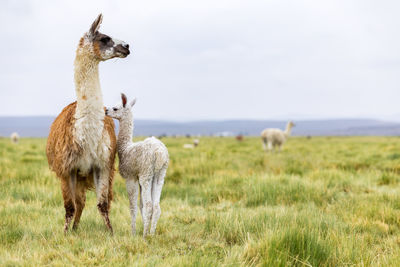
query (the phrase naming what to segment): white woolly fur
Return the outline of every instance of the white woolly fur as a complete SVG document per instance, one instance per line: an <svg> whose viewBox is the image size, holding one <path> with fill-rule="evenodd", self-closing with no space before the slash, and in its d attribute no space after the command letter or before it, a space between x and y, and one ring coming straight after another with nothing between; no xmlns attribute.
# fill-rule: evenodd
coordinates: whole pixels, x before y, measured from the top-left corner
<svg viewBox="0 0 400 267"><path fill-rule="evenodd" d="M75 64L75 84L77 99L77 107L75 113L75 120L74 137L76 141L82 149L83 154L79 159L77 166L81 173L85 175L89 172L94 162L101 170L108 161L110 150L110 139L106 131L103 131L104 125L104 110L102 94L100 86L98 67L98 63L94 60L89 60L85 61L83 57L77 57ZM81 76L85 76L84 80Z"/></svg>
<svg viewBox="0 0 400 267"><path fill-rule="evenodd" d="M289 136L290 136L292 127L295 126L293 122L289 121L286 126L286 128L283 132L281 129L273 128L268 128L264 130L261 132L261 136L263 143L263 147L266 152L268 150L271 151L276 148L274 147L279 147L279 152L282 148L282 146L286 141Z"/></svg>
<svg viewBox="0 0 400 267"><path fill-rule="evenodd" d="M18 144L19 138L20 138L18 133L17 132L13 132L10 136L11 141L16 144L17 142Z"/></svg>

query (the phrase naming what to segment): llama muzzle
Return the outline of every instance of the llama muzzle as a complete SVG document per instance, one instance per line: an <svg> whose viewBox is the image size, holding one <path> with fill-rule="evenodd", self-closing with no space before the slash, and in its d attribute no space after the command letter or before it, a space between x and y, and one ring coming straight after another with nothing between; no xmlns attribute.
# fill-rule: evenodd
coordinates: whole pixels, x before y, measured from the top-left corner
<svg viewBox="0 0 400 267"><path fill-rule="evenodd" d="M120 44L116 46L115 45L115 49L114 47L116 53L121 57L126 57L130 54L129 45L130 44Z"/></svg>

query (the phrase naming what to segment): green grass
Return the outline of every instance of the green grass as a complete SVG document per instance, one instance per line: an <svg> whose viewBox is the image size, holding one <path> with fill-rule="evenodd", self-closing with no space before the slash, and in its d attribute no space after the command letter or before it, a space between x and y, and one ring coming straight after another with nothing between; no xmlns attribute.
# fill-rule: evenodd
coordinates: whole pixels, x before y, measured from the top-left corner
<svg viewBox="0 0 400 267"><path fill-rule="evenodd" d="M169 150L171 159L161 200L162 213L156 235L145 240L141 238L142 225L141 216L137 220L138 232L135 237L130 235L130 218L124 180L117 174L114 186L115 197L110 214L114 229L114 236L109 235L97 211L95 193L89 191L79 230L63 235L64 211L59 182L53 173L49 171L45 154L45 139L23 139L16 146L7 139L0 139L0 266L37 266L41 265L68 266L303 266L400 266L400 137L321 137L312 139L291 138L281 153L266 154L262 151L260 138L247 138L240 143L232 138L202 138L199 148L185 151L181 146L191 140L184 138L169 138L163 139Z"/></svg>

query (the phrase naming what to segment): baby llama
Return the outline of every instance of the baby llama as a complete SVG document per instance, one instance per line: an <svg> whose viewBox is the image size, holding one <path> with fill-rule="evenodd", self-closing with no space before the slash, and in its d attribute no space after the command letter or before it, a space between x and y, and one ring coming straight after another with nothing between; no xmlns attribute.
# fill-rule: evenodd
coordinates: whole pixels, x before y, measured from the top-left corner
<svg viewBox="0 0 400 267"><path fill-rule="evenodd" d="M46 153L50 169L55 172L60 180L66 215L65 220L64 231L67 232L73 217L75 216L73 229L77 228L85 205L87 189L95 188L97 197L97 207L108 229L112 232L112 228L109 218L110 203L112 199L112 185L114 173L114 163L116 148L116 140L113 120L105 115L102 94L99 77L99 62L115 58L125 58L130 54L129 45L117 39L112 38L98 31L102 20L101 13L80 40L76 51L74 76L77 101L65 107L52 124L47 142Z"/></svg>
<svg viewBox="0 0 400 267"><path fill-rule="evenodd" d="M277 146L279 147L279 151L281 151L282 147L282 146L290 135L292 127L296 125L291 121L290 120L287 124L286 128L283 132L281 129L273 128L268 128L264 130L261 132L261 136L263 143L263 147L266 152L267 150L272 151Z"/></svg>
<svg viewBox="0 0 400 267"><path fill-rule="evenodd" d="M111 109L106 109L106 115L119 120L119 131L117 141L117 147L119 159L119 171L122 177L126 179L126 184L130 205L132 234L136 233L136 226L137 202L139 187L141 192L140 201L140 208L144 224L143 237L148 234L150 229L150 236L155 233L157 222L161 214L160 199L162 189L169 161L168 150L161 141L154 137L146 138L144 141L132 143L133 129L133 117L131 109L136 101L135 99L128 105L126 95L121 94L122 104Z"/></svg>

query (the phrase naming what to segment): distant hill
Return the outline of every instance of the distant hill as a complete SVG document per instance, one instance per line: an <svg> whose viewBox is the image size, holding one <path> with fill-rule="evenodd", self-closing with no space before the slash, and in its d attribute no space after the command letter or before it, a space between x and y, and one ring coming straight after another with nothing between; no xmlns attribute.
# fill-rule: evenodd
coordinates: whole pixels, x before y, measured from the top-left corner
<svg viewBox="0 0 400 267"><path fill-rule="evenodd" d="M160 135L164 134L169 135L184 135L188 134L193 135L233 135L240 134L258 136L264 128L279 128L283 129L286 125L286 121L259 120L240 120L206 121L176 122L169 121L147 120L136 119L135 122L135 135L141 136ZM396 122L391 122L369 119L333 119L331 120L305 120L295 121L296 126L293 130L293 135L302 136L336 136L359 135L395 136L400 135L400 123ZM0 136L8 136L13 132L17 132L23 137L47 137L50 126L55 117L45 116L40 117L0 117Z"/></svg>

